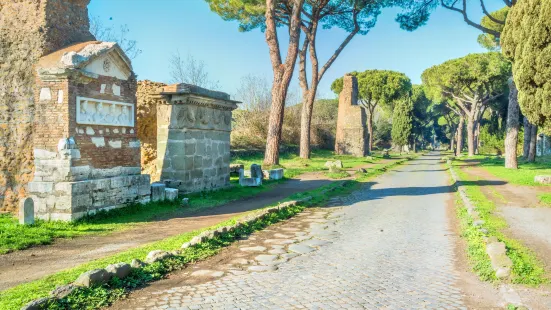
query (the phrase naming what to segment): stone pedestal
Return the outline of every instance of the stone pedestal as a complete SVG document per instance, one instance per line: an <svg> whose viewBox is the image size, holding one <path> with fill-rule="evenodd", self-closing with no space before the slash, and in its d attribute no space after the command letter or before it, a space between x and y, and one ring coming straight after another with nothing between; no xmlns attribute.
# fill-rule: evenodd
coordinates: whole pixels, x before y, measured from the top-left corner
<svg viewBox="0 0 551 310"><path fill-rule="evenodd" d="M229 95L221 92L212 91L188 84L178 84L164 87L160 94L164 98L157 106L157 169L160 180L170 187L179 189L181 193L186 193L217 189L229 186L230 174L230 139L232 112L236 107L236 101L230 100Z"/></svg>
<svg viewBox="0 0 551 310"><path fill-rule="evenodd" d="M369 135L367 127L367 114L365 109L358 105L358 86L356 77L349 75L345 75L343 79L343 89L339 96L339 102L335 149L336 154L345 155L352 155L360 157L369 155Z"/></svg>

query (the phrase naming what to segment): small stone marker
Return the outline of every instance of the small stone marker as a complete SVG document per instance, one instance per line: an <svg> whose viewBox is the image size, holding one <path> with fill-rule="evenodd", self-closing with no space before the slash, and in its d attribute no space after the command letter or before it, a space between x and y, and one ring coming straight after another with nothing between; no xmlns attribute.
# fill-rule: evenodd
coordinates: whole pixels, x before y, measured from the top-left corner
<svg viewBox="0 0 551 310"><path fill-rule="evenodd" d="M151 200L152 202L161 201L165 200L165 192L166 186L164 183L156 182L151 184Z"/></svg>
<svg viewBox="0 0 551 310"><path fill-rule="evenodd" d="M19 216L19 223L22 225L30 225L34 224L34 202L32 198L28 197L20 201Z"/></svg>
<svg viewBox="0 0 551 310"><path fill-rule="evenodd" d="M177 199L178 197L178 189L170 188L165 188L165 199L169 201L173 201Z"/></svg>
<svg viewBox="0 0 551 310"><path fill-rule="evenodd" d="M279 169L272 169L268 171L269 173L269 179L272 180L278 180L282 179L284 174L284 170L281 168L277 168Z"/></svg>

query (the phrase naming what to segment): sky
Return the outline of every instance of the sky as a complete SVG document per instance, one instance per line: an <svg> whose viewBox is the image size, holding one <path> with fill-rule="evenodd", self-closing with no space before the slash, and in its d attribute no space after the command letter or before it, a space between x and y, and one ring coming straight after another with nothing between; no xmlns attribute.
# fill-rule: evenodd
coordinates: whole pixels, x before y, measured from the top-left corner
<svg viewBox="0 0 551 310"><path fill-rule="evenodd" d="M248 32L239 32L237 22L225 21L209 9L208 4L202 0L90 0L89 15L98 17L104 25L116 27L127 24L129 31L128 37L136 41L142 52L132 63L139 80L146 79L161 82L170 82L169 58L177 50L183 55L191 55L205 64L210 77L219 82L219 90L235 95L243 77L250 74L272 80L273 74L264 35L259 29ZM465 23L460 14L440 8L434 12L426 25L413 32L401 30L394 19L398 9L385 9L379 17L376 25L367 35L356 35L321 80L318 98L336 98L330 88L331 83L348 72L372 69L385 69L403 72L416 84L421 83L421 75L424 70L447 60L485 51L477 42L479 31ZM321 64L325 63L347 34L340 29L319 30L317 44L318 56ZM473 20L480 20L481 13L477 11L476 1L471 1ZM290 88L298 92L298 81L296 73ZM280 38L282 49L286 49L284 35ZM499 9L489 3L489 9Z"/></svg>

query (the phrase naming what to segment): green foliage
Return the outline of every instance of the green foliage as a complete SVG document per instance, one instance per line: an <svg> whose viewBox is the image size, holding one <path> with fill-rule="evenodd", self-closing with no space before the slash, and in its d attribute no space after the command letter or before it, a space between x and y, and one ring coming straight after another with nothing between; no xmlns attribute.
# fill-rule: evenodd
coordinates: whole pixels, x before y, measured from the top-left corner
<svg viewBox="0 0 551 310"><path fill-rule="evenodd" d="M392 127L392 139L393 143L401 147L408 144L412 129L413 113L413 106L411 98L410 99L404 100L399 101L394 110L393 116Z"/></svg>
<svg viewBox="0 0 551 310"><path fill-rule="evenodd" d="M350 177L350 175L348 172L344 171L339 171L337 172L326 172L323 174L332 179L342 179Z"/></svg>
<svg viewBox="0 0 551 310"><path fill-rule="evenodd" d="M404 74L399 72L387 70L367 70L363 72L352 72L351 74L357 77L358 83L359 99L361 103L371 109L378 105L382 107L384 111L389 113L393 111L395 102L407 96L411 90L412 86L410 79ZM337 94L341 93L343 86L343 78L339 78L334 81L331 86L331 90Z"/></svg>
<svg viewBox="0 0 551 310"><path fill-rule="evenodd" d="M357 23L359 28L358 33L365 34L375 25L378 16L381 12L381 8L392 4L394 2L390 0L367 1L363 0L337 1L332 0L320 7L319 2L305 1L303 8L303 19L314 16L313 11L321 10L322 12L319 22L324 29L329 29L337 27L347 32L351 32L355 30L354 15L356 15ZM265 22L266 0L205 0L209 5L211 10L220 16L225 20L239 22L239 31L249 31L258 28L265 30ZM276 14L280 17L277 21L278 26L286 25L287 18L290 14L288 5L276 5Z"/></svg>
<svg viewBox="0 0 551 310"><path fill-rule="evenodd" d="M478 43L483 47L491 51L495 51L500 49L500 39L491 34L484 33L479 35L478 39ZM494 22L488 16L484 15L481 21L481 25L489 29L502 33L504 26L504 24ZM490 13L491 16L496 19L505 23L508 14L510 10L510 7L506 6L499 10Z"/></svg>
<svg viewBox="0 0 551 310"><path fill-rule="evenodd" d="M511 64L499 53L493 52L478 54L470 54L464 57L447 61L442 64L434 66L424 71L422 75L423 82L428 97L437 102L444 102L454 100L454 96L459 96L464 95L469 97L482 99L491 95L503 94L507 92L507 82L511 72Z"/></svg>
<svg viewBox="0 0 551 310"><path fill-rule="evenodd" d="M549 47L551 43L551 0L524 0L518 2L509 13L501 40L503 53L513 61L513 75L518 91L518 99L522 112L532 123L537 125L546 133L551 133L551 65L551 52Z"/></svg>
<svg viewBox="0 0 551 310"><path fill-rule="evenodd" d="M374 145L380 149L391 148L391 138L392 124L387 118L383 117L379 117L375 122L373 127L374 135Z"/></svg>
<svg viewBox="0 0 551 310"><path fill-rule="evenodd" d="M425 93L423 85L413 85L411 93L411 100L413 105L412 118L412 124L411 139L412 144L419 142L420 138L423 141L425 136L430 136L431 134L434 123L437 121L438 117L435 113L431 113L431 106L432 102L428 99Z"/></svg>
<svg viewBox="0 0 551 310"><path fill-rule="evenodd" d="M480 150L481 154L491 154L500 155L504 153L504 136L503 132L497 132L492 133L490 130L490 125L488 124L481 127L480 135L479 138L481 143Z"/></svg>

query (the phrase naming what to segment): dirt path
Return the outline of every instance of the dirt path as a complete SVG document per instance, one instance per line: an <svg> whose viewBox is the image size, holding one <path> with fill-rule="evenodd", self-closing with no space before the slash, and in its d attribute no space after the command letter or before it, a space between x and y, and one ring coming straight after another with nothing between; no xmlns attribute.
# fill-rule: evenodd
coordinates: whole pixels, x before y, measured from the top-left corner
<svg viewBox="0 0 551 310"><path fill-rule="evenodd" d="M178 215L137 226L133 228L104 235L94 235L69 239L58 239L53 244L34 247L25 250L17 251L0 256L0 291L24 283L39 279L57 272L74 267L93 260L111 255L142 245L164 239L173 236L210 226L229 219L241 213L257 209L276 202L296 193L312 190L335 181L328 178L320 172L304 174L279 185L272 189L255 196L239 200L207 210L201 211L194 214ZM367 168L384 163L388 163L393 160L382 160L372 164L361 165L362 168Z"/></svg>
<svg viewBox="0 0 551 310"><path fill-rule="evenodd" d="M479 179L481 183L480 187L483 194L497 206L499 214L505 219L509 226L505 233L510 236L519 240L528 247L533 250L544 264L547 271L551 273L551 261L548 260L551 255L551 208L540 203L538 194L550 192L551 188L547 187L525 186L511 184L494 176L483 168L470 166L462 168L465 172Z"/></svg>

